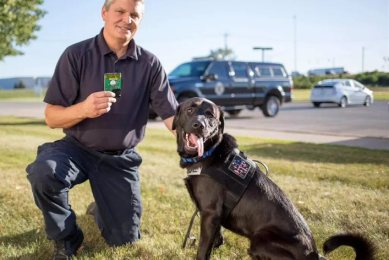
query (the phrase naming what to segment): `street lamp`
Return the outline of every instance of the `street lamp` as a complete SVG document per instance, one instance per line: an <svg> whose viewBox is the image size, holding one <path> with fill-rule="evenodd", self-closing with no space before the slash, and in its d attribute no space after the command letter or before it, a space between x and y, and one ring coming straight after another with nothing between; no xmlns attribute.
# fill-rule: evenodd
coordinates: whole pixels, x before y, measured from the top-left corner
<svg viewBox="0 0 389 260"><path fill-rule="evenodd" d="M261 50L262 52L262 62L264 62L264 52L266 51L273 50L273 48L271 47L253 47L253 50Z"/></svg>

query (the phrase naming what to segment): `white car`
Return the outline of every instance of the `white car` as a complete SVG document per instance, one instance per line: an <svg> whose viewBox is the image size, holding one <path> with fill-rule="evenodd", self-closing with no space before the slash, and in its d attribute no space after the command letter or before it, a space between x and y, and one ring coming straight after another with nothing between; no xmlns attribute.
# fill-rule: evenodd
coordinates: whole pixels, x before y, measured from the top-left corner
<svg viewBox="0 0 389 260"><path fill-rule="evenodd" d="M374 101L373 92L362 84L355 80L349 79L329 79L318 82L311 91L311 95L310 100L315 107L319 107L323 103L336 103L339 107L343 108L348 105L355 104L362 104L366 106L370 106Z"/></svg>

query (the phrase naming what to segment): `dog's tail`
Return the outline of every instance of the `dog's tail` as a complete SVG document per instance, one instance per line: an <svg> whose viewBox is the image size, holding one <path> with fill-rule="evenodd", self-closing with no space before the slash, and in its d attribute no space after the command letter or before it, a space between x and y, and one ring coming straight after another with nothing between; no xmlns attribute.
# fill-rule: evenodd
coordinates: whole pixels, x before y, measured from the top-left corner
<svg viewBox="0 0 389 260"><path fill-rule="evenodd" d="M327 254L331 252L340 246L350 246L355 249L356 255L356 260L374 260L375 248L371 242L366 238L359 234L352 234L348 233L346 234L339 234L332 236L325 241L323 247L324 253Z"/></svg>

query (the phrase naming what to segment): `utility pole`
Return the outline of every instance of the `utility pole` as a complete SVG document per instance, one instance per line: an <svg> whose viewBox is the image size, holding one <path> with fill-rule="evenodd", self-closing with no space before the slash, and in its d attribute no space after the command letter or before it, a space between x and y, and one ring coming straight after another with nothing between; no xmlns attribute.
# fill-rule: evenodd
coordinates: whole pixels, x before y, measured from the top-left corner
<svg viewBox="0 0 389 260"><path fill-rule="evenodd" d="M362 47L362 74L364 71L364 62L365 56L364 58L365 54L365 47Z"/></svg>
<svg viewBox="0 0 389 260"><path fill-rule="evenodd" d="M228 47L227 40L229 35L230 34L226 33L224 35L224 48L223 59L226 59L228 55L227 56L228 51Z"/></svg>
<svg viewBox="0 0 389 260"><path fill-rule="evenodd" d="M226 33L224 35L224 48L226 52L228 49L227 39L229 35L230 34Z"/></svg>
<svg viewBox="0 0 389 260"><path fill-rule="evenodd" d="M294 32L294 71L297 72L297 19L296 15L293 16Z"/></svg>
<svg viewBox="0 0 389 260"><path fill-rule="evenodd" d="M273 48L271 47L253 47L253 50L261 50L262 52L262 62L264 62L264 52L267 51L273 50Z"/></svg>

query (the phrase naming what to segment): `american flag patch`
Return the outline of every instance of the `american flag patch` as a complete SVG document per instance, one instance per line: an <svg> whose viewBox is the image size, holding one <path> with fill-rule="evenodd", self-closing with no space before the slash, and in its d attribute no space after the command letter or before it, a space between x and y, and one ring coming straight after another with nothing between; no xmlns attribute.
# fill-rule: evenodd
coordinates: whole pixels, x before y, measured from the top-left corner
<svg viewBox="0 0 389 260"><path fill-rule="evenodd" d="M228 169L236 175L243 179L245 179L251 168L251 165L245 160L241 157L237 155L236 154L228 167Z"/></svg>

